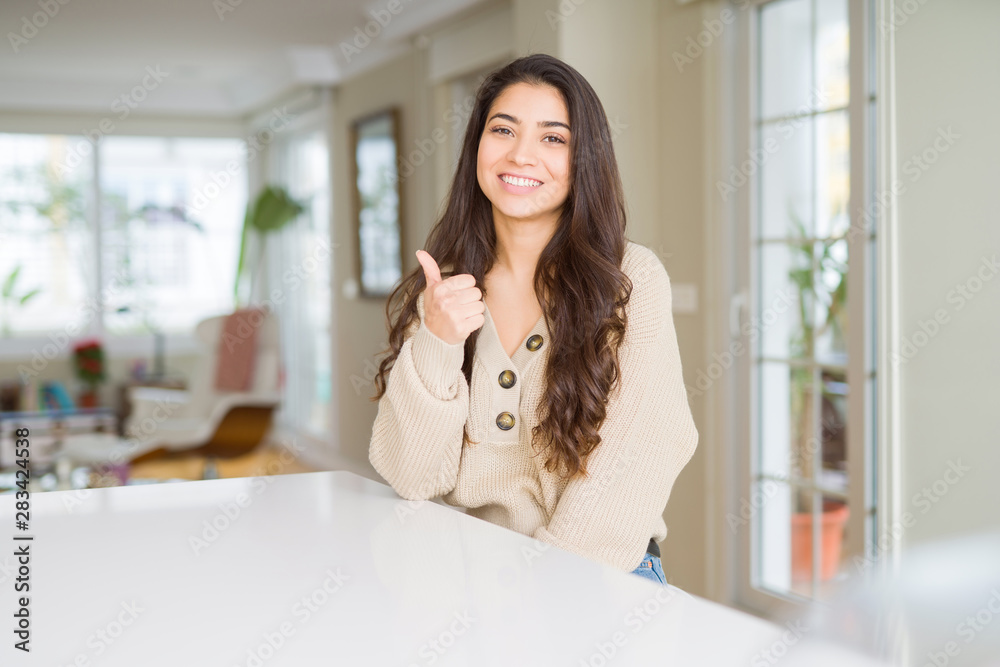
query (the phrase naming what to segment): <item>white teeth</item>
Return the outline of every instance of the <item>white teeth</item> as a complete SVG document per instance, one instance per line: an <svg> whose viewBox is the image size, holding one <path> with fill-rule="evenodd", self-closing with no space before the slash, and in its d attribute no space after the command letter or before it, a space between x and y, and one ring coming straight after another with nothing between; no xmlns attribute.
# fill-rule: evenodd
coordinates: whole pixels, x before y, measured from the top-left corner
<svg viewBox="0 0 1000 667"><path fill-rule="evenodd" d="M518 178L505 175L501 176L501 178L506 183L522 187L536 187L542 184L541 182L528 179Z"/></svg>

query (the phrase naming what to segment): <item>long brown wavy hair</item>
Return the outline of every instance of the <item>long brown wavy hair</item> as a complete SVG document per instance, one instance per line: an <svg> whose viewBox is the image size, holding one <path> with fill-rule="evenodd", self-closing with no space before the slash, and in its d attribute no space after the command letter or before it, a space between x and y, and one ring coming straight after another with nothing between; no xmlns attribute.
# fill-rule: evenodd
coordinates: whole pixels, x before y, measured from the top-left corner
<svg viewBox="0 0 1000 667"><path fill-rule="evenodd" d="M565 476L587 475L586 458L601 442L599 430L606 416L607 397L620 375L618 352L626 327L625 310L633 285L620 268L627 242L625 236L626 214L623 191L607 117L595 91L578 71L553 56L537 54L516 59L488 75L479 87L444 213L429 233L424 249L442 266L442 278L462 273L472 274L485 295L484 279L496 259L496 237L491 204L477 182L477 160L479 144L492 103L508 87L517 83L550 86L559 91L569 114L571 186L561 209L557 230L541 253L534 273L534 289L542 308L551 337L543 400L537 406L538 425L532 430L532 449L549 452L545 469L561 468ZM390 351L380 364L373 401L380 399L385 392L388 375L402 347L407 326L420 320L415 302L427 284L420 265L401 279L386 303ZM463 373L471 385L472 362L480 329L472 332L465 341ZM463 432L463 445L473 445L466 428Z"/></svg>

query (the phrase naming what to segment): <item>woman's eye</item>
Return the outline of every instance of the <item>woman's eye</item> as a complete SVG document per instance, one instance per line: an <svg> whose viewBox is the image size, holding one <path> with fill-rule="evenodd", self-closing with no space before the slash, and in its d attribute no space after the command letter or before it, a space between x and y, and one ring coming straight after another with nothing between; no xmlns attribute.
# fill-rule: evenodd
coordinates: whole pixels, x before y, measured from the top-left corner
<svg viewBox="0 0 1000 667"><path fill-rule="evenodd" d="M563 138L557 135L550 135L543 137L542 141L548 143L554 143L565 144L566 142ZM508 136L513 136L512 132L509 128L502 126L498 126L490 129L490 132L497 134L504 134Z"/></svg>

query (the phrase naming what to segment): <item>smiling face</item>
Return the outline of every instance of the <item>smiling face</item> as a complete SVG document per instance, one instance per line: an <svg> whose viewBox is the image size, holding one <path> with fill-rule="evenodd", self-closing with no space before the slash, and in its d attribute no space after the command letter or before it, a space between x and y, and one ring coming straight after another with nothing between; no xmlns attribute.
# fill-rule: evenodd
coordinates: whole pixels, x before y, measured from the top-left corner
<svg viewBox="0 0 1000 667"><path fill-rule="evenodd" d="M560 93L552 86L517 83L506 88L494 101L487 114L487 120L480 139L477 163L478 183L492 204L494 217L503 216L512 220L556 220L570 190L570 132L568 111Z"/></svg>

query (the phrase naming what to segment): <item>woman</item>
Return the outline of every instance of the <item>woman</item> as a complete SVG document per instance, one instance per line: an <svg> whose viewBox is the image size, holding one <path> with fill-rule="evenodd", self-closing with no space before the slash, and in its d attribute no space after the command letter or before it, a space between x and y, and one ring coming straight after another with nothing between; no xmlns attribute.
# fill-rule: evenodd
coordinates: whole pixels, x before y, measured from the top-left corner
<svg viewBox="0 0 1000 667"><path fill-rule="evenodd" d="M514 61L489 75L478 90L445 212L430 233L424 250L416 253L421 267L404 277L387 303L391 348L375 380L379 405L370 446L370 462L403 499L419 500L439 497L470 514L627 572L632 572L666 585L657 544L668 532L662 516L675 478L693 454L698 437L687 402L672 317L669 278L653 251L625 239L625 203L607 119L596 93L577 71L550 55L531 55Z"/></svg>

